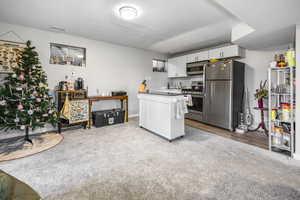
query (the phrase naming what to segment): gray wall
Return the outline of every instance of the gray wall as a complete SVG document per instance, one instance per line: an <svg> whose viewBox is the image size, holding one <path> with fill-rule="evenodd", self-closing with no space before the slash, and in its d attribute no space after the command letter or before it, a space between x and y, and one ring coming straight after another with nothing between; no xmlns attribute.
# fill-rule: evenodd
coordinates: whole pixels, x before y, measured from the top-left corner
<svg viewBox="0 0 300 200"><path fill-rule="evenodd" d="M96 95L97 88L101 92L105 92L113 90L127 90L129 98L129 115L133 116L138 114L138 106L137 91L139 86L143 79L148 79L150 88L157 88L167 85L167 73L152 73L152 58L166 59L166 55L144 50L97 41L65 34L46 31L15 25L0 23L0 35L8 31L13 31L19 35L24 41L31 40L33 44L37 49L41 63L48 76L48 83L51 90L59 81L64 80L65 75L71 76L73 71L76 77L83 77L85 81L85 85L88 85L89 95ZM85 47L87 52L87 63L85 68L71 66L55 65L49 64L50 51L49 46L50 42L82 47ZM96 104L97 109L104 109L114 107L119 107L119 101L110 101ZM11 34L0 38L1 40L21 41L15 36ZM4 76L2 74L0 78Z"/></svg>
<svg viewBox="0 0 300 200"><path fill-rule="evenodd" d="M138 101L136 96L139 85L144 78L151 79L149 82L150 87L156 88L167 85L167 73L152 73L152 58L166 59L165 55L149 51L117 45L109 43L91 40L85 38L35 29L26 27L0 23L0 34L4 33L11 30L15 32L24 40L31 40L34 46L36 46L42 65L48 76L49 87L52 89L57 85L59 81L64 80L65 75L71 76L72 72L74 72L76 77L83 77L85 81L85 85L88 85L89 89L89 95L96 95L97 88L101 92L105 92L113 90L127 90L129 97L129 114L134 115L138 113ZM85 68L70 66L57 65L49 64L49 58L50 54L49 47L50 42L82 47L85 47L87 52L87 63ZM0 38L1 39L13 40L15 41L18 39L13 35L9 35L8 38Z"/></svg>

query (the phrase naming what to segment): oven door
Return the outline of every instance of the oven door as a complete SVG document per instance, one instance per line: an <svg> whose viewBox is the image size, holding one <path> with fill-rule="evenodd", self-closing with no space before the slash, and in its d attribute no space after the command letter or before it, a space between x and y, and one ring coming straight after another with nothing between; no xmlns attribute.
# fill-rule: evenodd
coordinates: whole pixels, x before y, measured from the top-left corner
<svg viewBox="0 0 300 200"><path fill-rule="evenodd" d="M199 121L203 121L203 116L204 100L204 96L202 95L192 95L192 98L193 106L188 106L188 110L189 112L186 116L186 118Z"/></svg>

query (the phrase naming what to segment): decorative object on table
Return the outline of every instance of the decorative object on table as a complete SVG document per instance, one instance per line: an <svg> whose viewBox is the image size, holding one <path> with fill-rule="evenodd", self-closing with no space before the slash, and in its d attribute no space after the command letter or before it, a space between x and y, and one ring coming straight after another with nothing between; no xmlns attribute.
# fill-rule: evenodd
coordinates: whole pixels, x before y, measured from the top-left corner
<svg viewBox="0 0 300 200"><path fill-rule="evenodd" d="M4 41L0 40L0 73L6 73L4 74L13 73L14 71L14 69L19 67L18 64L20 61L22 53L26 45L25 43L13 42L8 41Z"/></svg>
<svg viewBox="0 0 300 200"><path fill-rule="evenodd" d="M3 200L15 200L19 199L26 200L40 200L41 198L37 192L32 188L28 185L24 183L12 176L0 170L0 199Z"/></svg>
<svg viewBox="0 0 300 200"><path fill-rule="evenodd" d="M83 90L84 88L84 82L83 78L79 77L75 80L75 87L74 85L75 90Z"/></svg>
<svg viewBox="0 0 300 200"><path fill-rule="evenodd" d="M58 132L61 132L62 127L70 127L74 126L81 125L85 128L86 128L89 122L89 104L87 96L87 90L60 90L56 91L57 96L58 104L57 108L59 113L60 113L58 127Z"/></svg>
<svg viewBox="0 0 300 200"><path fill-rule="evenodd" d="M65 81L60 81L59 84L59 88L58 86L59 90L67 90L67 82Z"/></svg>
<svg viewBox="0 0 300 200"><path fill-rule="evenodd" d="M260 84L260 88L256 90L256 91L255 95L254 95L258 102L258 107L253 108L256 110L259 110L261 115L261 121L257 127L253 130L248 129L250 130L248 131L256 131L260 129L261 128L263 129L265 134L268 136L268 131L267 127L265 123L265 119L264 112L269 110L267 109L269 108L264 107L264 99L267 99L268 97L267 81L266 79L263 83L261 80Z"/></svg>
<svg viewBox="0 0 300 200"><path fill-rule="evenodd" d="M81 47L76 47L67 45L52 43L50 43L50 64L70 65L84 67L86 66L86 49Z"/></svg>
<svg viewBox="0 0 300 200"><path fill-rule="evenodd" d="M143 93L147 92L147 87L146 80L143 80L143 81L139 88L138 92Z"/></svg>
<svg viewBox="0 0 300 200"><path fill-rule="evenodd" d="M0 141L0 162L5 161L17 159L33 155L40 152L47 150L57 145L63 140L63 136L61 134L53 133L48 133L44 134L35 134L31 136L31 140L32 140L34 145L24 145L24 139L21 137L16 137L12 138L4 139Z"/></svg>
<svg viewBox="0 0 300 200"><path fill-rule="evenodd" d="M75 84L75 81L73 80L68 80L67 83L67 90L75 90L75 86L74 88Z"/></svg>
<svg viewBox="0 0 300 200"><path fill-rule="evenodd" d="M127 94L127 92L125 91L112 91L111 93L112 95L110 96L126 96Z"/></svg>
<svg viewBox="0 0 300 200"><path fill-rule="evenodd" d="M167 72L166 66L166 62L165 60L153 59L152 62L152 66L153 72Z"/></svg>
<svg viewBox="0 0 300 200"><path fill-rule="evenodd" d="M295 151L295 112L296 108L295 99L296 98L295 91L295 82L296 76L295 69L293 61L289 61L292 67L274 68L269 68L269 94L269 107L272 108L269 112L269 128L270 132L269 137L269 150L279 152L292 157Z"/></svg>
<svg viewBox="0 0 300 200"><path fill-rule="evenodd" d="M267 81L266 79L263 83L261 80L260 84L260 88L258 89L256 89L255 97L258 101L258 106L259 108L263 108L264 104L263 106L263 100L267 98L268 96L268 91L267 87L266 83L267 85Z"/></svg>
<svg viewBox="0 0 300 200"><path fill-rule="evenodd" d="M50 93L47 82L47 77L39 62L38 54L32 46L30 41L27 41L26 48L22 51L20 59L18 63L18 67L14 69L14 73L8 75L4 80L4 86L0 90L0 112L5 114L0 116L0 128L6 130L13 129L17 129L25 131L25 141L32 143L32 142L29 138L29 129L33 130L40 127L44 127L45 123L51 123L54 127L57 122L56 106Z"/></svg>

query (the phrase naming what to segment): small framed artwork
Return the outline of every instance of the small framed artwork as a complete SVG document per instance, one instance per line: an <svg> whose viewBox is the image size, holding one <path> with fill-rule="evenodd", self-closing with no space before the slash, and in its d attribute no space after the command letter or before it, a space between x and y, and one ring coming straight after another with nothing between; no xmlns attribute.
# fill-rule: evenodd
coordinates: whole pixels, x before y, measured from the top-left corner
<svg viewBox="0 0 300 200"><path fill-rule="evenodd" d="M167 72L166 67L166 62L165 60L153 59L152 62L152 66L153 72Z"/></svg>
<svg viewBox="0 0 300 200"><path fill-rule="evenodd" d="M70 46L61 44L51 43L50 44L50 64L69 65L81 67L85 67L86 65L86 48Z"/></svg>
<svg viewBox="0 0 300 200"><path fill-rule="evenodd" d="M26 46L26 44L24 43L15 42L0 40L0 74L4 74L13 73L14 69L18 67L18 64L22 55L22 52Z"/></svg>

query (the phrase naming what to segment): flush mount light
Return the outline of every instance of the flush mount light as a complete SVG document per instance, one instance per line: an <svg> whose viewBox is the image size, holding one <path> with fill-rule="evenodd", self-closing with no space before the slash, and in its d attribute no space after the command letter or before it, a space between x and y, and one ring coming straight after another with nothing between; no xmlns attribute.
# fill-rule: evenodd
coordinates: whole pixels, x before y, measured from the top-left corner
<svg viewBox="0 0 300 200"><path fill-rule="evenodd" d="M119 7L119 11L120 17L124 19L125 20L131 20L137 17L138 15L138 10L135 8L131 6L124 6L120 8Z"/></svg>

